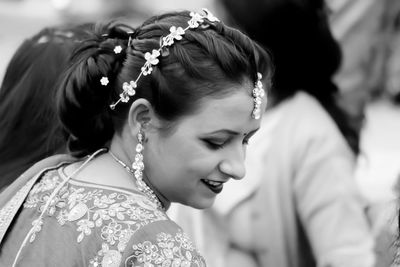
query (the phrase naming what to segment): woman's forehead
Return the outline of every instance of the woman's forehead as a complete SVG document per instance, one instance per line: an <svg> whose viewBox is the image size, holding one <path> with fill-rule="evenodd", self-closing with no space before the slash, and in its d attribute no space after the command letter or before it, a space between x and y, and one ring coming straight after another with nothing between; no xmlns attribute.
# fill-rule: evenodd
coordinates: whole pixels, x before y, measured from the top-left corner
<svg viewBox="0 0 400 267"><path fill-rule="evenodd" d="M248 128L249 123L251 124L254 120L251 116L254 105L252 96L245 90L236 90L229 95L219 98L206 98L200 102L196 113L186 116L182 121L182 123L189 127L193 127L199 131L216 131L220 129L229 129L233 130L235 129L240 131L244 128Z"/></svg>

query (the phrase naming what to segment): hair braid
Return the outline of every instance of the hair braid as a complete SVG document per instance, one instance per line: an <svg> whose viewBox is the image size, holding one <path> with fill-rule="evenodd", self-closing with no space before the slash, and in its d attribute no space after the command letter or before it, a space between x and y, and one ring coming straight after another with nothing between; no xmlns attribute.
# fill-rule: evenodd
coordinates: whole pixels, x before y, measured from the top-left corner
<svg viewBox="0 0 400 267"><path fill-rule="evenodd" d="M96 25L91 37L80 46L74 54L72 58L72 63L66 73L61 85L62 90L60 90L58 100L58 108L61 119L65 127L70 134L68 146L71 151L78 155L89 153L95 150L100 146L104 146L107 140L109 140L114 132L113 125L107 105L116 95L112 89L116 81L117 76L122 66L126 56L126 49L128 42L129 34L120 28L120 24L114 25L111 23L104 25ZM100 81L102 77L107 77L110 82L107 86L102 85ZM120 46L121 50L118 54L114 50L116 46ZM75 117L81 117L82 119L74 121Z"/></svg>

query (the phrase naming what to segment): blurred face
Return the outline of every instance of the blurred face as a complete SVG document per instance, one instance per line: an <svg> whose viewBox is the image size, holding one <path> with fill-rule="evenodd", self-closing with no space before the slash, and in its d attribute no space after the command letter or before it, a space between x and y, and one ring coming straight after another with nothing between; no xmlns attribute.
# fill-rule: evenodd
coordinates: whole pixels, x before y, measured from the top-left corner
<svg viewBox="0 0 400 267"><path fill-rule="evenodd" d="M221 192L224 184L231 179L241 179L245 174L244 164L246 145L252 135L256 132L260 125L260 120L255 120L250 116L253 109L253 99L249 92L251 88L240 88L233 94L220 99L207 98L201 104L200 108L196 114L183 117L169 135L165 135L158 131L152 131L147 136L148 141L145 143L144 156L145 169L144 174L153 186L171 202L177 202L197 208L207 208L212 205L217 194Z"/></svg>

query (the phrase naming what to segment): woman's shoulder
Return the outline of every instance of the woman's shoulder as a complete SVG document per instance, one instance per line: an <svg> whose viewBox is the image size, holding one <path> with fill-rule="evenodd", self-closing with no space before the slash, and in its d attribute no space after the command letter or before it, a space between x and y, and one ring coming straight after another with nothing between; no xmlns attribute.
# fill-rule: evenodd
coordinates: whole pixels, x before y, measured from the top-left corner
<svg viewBox="0 0 400 267"><path fill-rule="evenodd" d="M47 200L46 196L55 194L53 203L56 203L58 214L57 219L62 224L70 222L71 223L78 221L84 218L92 222L94 226L101 227L105 225L109 222L120 222L119 228L123 229L125 227L129 228L133 225L142 226L154 221L163 220L169 220L164 211L159 210L156 204L151 201L141 192L117 187L98 184L76 180L67 176L63 171L66 166L59 166L58 168L49 170L44 173L30 191L28 197L25 202L24 206L30 208L45 205Z"/></svg>
<svg viewBox="0 0 400 267"><path fill-rule="evenodd" d="M130 226L122 229L118 223L110 224L106 227L102 229L102 240L101 250L97 252L97 256L90 261L91 266L117 266L134 267L157 266L176 266L199 267L206 267L205 261L196 248L194 244L188 236L176 223L168 219L149 222L144 224Z"/></svg>
<svg viewBox="0 0 400 267"><path fill-rule="evenodd" d="M151 223L143 227L134 234L126 250L126 255L125 266L179 266L204 267L206 266L204 258L200 254L190 237L183 231L181 227L171 220L164 220Z"/></svg>

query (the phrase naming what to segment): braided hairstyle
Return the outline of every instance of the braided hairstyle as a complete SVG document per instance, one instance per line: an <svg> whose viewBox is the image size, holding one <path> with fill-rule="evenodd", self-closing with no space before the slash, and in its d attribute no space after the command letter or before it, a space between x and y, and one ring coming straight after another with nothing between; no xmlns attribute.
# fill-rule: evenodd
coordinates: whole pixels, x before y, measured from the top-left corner
<svg viewBox="0 0 400 267"><path fill-rule="evenodd" d="M115 133L120 132L126 120L130 105L126 103L118 105L113 111L109 105L119 99L119 95L122 91L122 84L137 78L145 62L144 54L160 47L160 39L169 34L170 26L185 27L190 18L189 11L169 13L151 18L135 29L123 24L114 23L98 24L93 32L93 37L82 45L73 56L73 63L65 75L59 92L58 107L60 118L70 135L69 149L72 154L79 155L90 153L106 145ZM213 23L205 20L201 27L186 31L182 39L162 51L159 61L150 75L140 78L133 101L140 98L147 99L152 105L157 116L171 126L178 118L196 111L201 100L207 97L223 97L233 92L235 85L257 81L257 72L262 73L268 88L272 73L272 65L269 55L246 35L221 23ZM100 83L101 77L108 77L110 83L105 86ZM122 53L114 53L115 46L122 46Z"/></svg>

